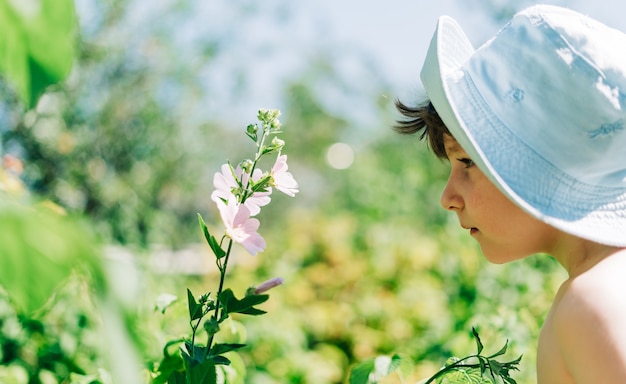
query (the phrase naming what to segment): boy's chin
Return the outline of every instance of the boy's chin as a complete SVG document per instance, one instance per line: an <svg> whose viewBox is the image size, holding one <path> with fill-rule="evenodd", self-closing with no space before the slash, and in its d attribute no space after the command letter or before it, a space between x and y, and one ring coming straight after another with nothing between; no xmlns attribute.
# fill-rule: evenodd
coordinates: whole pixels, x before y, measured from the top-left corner
<svg viewBox="0 0 626 384"><path fill-rule="evenodd" d="M500 265L519 260L527 256L525 255L514 255L510 253L504 252L499 252L487 250L481 247L481 252L484 258L491 263Z"/></svg>

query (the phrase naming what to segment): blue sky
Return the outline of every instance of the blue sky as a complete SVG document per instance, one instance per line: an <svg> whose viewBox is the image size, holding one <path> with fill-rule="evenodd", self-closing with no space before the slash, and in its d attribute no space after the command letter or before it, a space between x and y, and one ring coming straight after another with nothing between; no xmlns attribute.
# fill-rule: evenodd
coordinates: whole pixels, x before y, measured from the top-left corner
<svg viewBox="0 0 626 384"><path fill-rule="evenodd" d="M446 14L456 19L463 28L476 47L494 34L503 25L492 20L477 4L482 2L474 0L444 0L427 2L399 0L375 1L354 1L318 0L314 2L320 13L320 17L328 23L330 31L326 34L339 41L343 41L362 46L382 63L382 67L386 69L395 87L400 91L414 86L431 37L437 17ZM586 14L616 28L626 31L626 3L621 0L597 0L593 1L571 0L569 1L543 1L543 3L565 6ZM533 3L527 1L511 1L520 9ZM501 4L505 1L492 1L490 3Z"/></svg>
<svg viewBox="0 0 626 384"><path fill-rule="evenodd" d="M179 51L167 54L194 57L194 40L203 35L218 35L226 41L219 56L205 68L198 69L198 81L209 87L220 89L219 96L197 101L197 112L189 113L224 114L236 125L248 122L251 110L262 107L282 107L284 82L297 77L317 54L332 47L334 61L347 82L350 93L325 85L323 91L328 94L329 105L341 110L366 109L358 95L371 99L376 97L369 94L368 79L372 73L387 86L390 98L411 96L420 90L419 72L438 16L446 14L457 20L475 46L479 46L502 26L504 21L495 22L485 10L485 3L499 6L509 3L520 9L533 3L527 0L442 0L426 2L417 0L311 0L304 2L281 0L205 0L189 2L194 9L191 17L172 20L170 10L176 6L177 0L129 0L132 10L126 19L126 28L117 28L111 37L132 43L133 39L147 38L158 26L169 31ZM626 5L620 0L560 0L543 2L573 8L626 32ZM86 35L99 20L98 0L75 0ZM155 57L154 61L157 68L166 64L172 57ZM246 79L246 89L236 91L242 79Z"/></svg>

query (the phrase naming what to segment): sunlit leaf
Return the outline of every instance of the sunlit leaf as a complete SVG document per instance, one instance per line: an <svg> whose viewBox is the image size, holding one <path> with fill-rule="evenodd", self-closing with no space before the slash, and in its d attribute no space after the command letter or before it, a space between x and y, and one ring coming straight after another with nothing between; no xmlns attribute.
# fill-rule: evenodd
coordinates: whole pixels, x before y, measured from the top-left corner
<svg viewBox="0 0 626 384"><path fill-rule="evenodd" d="M472 333L474 338L476 342L477 348L477 354L480 354L482 351L484 347L481 341L478 333L474 327L472 327Z"/></svg>
<svg viewBox="0 0 626 384"><path fill-rule="evenodd" d="M216 363L210 360L205 360L201 362L186 362L186 375L187 383L216 383L216 372L215 365Z"/></svg>
<svg viewBox="0 0 626 384"><path fill-rule="evenodd" d="M186 378L184 373L180 372L174 372L168 377L167 382L169 384L187 384Z"/></svg>
<svg viewBox="0 0 626 384"><path fill-rule="evenodd" d="M154 384L162 384L167 383L169 378L173 375L174 372L178 372L182 371L184 366L182 358L177 354L172 354L164 357L161 361L158 368L159 370L159 375L151 382Z"/></svg>
<svg viewBox="0 0 626 384"><path fill-rule="evenodd" d="M210 247L217 258L219 259L225 256L226 253L221 247L213 235L210 234L206 225L203 219L199 213L198 215L198 219L204 235Z"/></svg>
<svg viewBox="0 0 626 384"><path fill-rule="evenodd" d="M439 378L436 382L438 384L492 384L492 381L486 376L481 374L479 369L459 369L457 370L452 370L448 372Z"/></svg>
<svg viewBox="0 0 626 384"><path fill-rule="evenodd" d="M156 298L155 303L155 308L163 314L165 313L166 309L170 307L178 298L175 296L167 293L163 293Z"/></svg>
<svg viewBox="0 0 626 384"><path fill-rule="evenodd" d="M350 373L349 384L366 384L370 383L369 379L370 375L374 370L374 359L368 359L358 364L353 367Z"/></svg>
<svg viewBox="0 0 626 384"><path fill-rule="evenodd" d="M230 359L224 356L218 355L214 356L211 356L210 359L211 360L217 365L230 365L231 363Z"/></svg>
<svg viewBox="0 0 626 384"><path fill-rule="evenodd" d="M23 313L31 313L41 307L48 299L57 287L77 268L84 268L95 279L96 287L103 287L104 283L97 245L80 225L69 217L27 207L2 203L0 207L0 285L6 289L11 299Z"/></svg>
<svg viewBox="0 0 626 384"><path fill-rule="evenodd" d="M201 318L203 316L202 309L202 304L197 303L196 299L192 293L189 289L187 289L188 301L188 305L189 317L191 321Z"/></svg>
<svg viewBox="0 0 626 384"><path fill-rule="evenodd" d="M213 355L219 355L232 351L234 351L246 346L246 344L230 343L218 343L220 344L215 344L211 349L210 354Z"/></svg>
<svg viewBox="0 0 626 384"><path fill-rule="evenodd" d="M228 316L229 313L238 313L251 315L255 316L265 314L265 311L253 307L262 303L269 299L269 295L249 295L240 300L235 297L233 292L229 289L222 291L219 297L220 302L224 309L224 318Z"/></svg>
<svg viewBox="0 0 626 384"><path fill-rule="evenodd" d="M505 354L507 350L508 346L508 340L507 340L504 345L499 351L489 357L492 358L497 357Z"/></svg>
<svg viewBox="0 0 626 384"><path fill-rule="evenodd" d="M4 52L0 58L0 70L16 88L21 97L29 107L33 107L41 94L47 87L64 79L70 71L75 54L77 21L73 0L40 0L24 2L0 1L0 52Z"/></svg>

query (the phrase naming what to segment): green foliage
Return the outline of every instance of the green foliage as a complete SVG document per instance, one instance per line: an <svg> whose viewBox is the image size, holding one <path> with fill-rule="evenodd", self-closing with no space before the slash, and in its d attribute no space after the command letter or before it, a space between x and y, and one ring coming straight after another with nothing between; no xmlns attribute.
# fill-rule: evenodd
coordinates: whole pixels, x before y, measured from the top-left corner
<svg viewBox="0 0 626 384"><path fill-rule="evenodd" d="M247 295L241 299L237 299L229 288L220 293L219 299L224 309L221 319L225 319L229 313L238 313L255 316L264 314L267 312L254 307L268 300L270 295L257 295L253 294Z"/></svg>
<svg viewBox="0 0 626 384"><path fill-rule="evenodd" d="M75 55L75 36L77 24L73 0L43 0L32 2L26 2L3 0L0 3L0 72L14 85L25 104L30 108L34 107L39 97L47 87L64 79L70 71Z"/></svg>
<svg viewBox="0 0 626 384"><path fill-rule="evenodd" d="M412 368L412 363L408 357L395 354L391 357L385 356L379 356L374 359L369 359L362 362L353 367L350 373L349 382L351 384L361 384L378 383L381 378L397 373L401 378L407 376Z"/></svg>
<svg viewBox="0 0 626 384"><path fill-rule="evenodd" d="M39 383L47 377L56 379L58 383L67 382L78 383L90 373L92 377L87 383L102 383L98 379L97 368L103 366L104 362L100 357L96 334L97 325L91 315L94 309L88 295L77 295L76 292L88 290L88 282L80 277L74 276L70 279L66 279L62 286L56 287L54 297L48 304L46 310L39 310L36 315L26 315L15 311L11 296L3 292L0 296L0 382L9 383L13 380L17 383Z"/></svg>
<svg viewBox="0 0 626 384"><path fill-rule="evenodd" d="M70 218L53 212L46 208L35 208L5 201L0 206L0 274L0 285L6 289L15 305L25 314L31 314L42 307L49 298L51 293L75 271L82 267L83 271L94 274L95 283L102 285L103 278L99 273L98 251L94 248L91 236L81 225ZM38 284L33 284L29 276L35 277Z"/></svg>
<svg viewBox="0 0 626 384"><path fill-rule="evenodd" d="M509 370L518 370L517 366L521 360L521 356L517 359L505 362L501 362L495 359L505 354L507 350L508 342L497 352L489 356L482 355L483 345L477 331L472 328L472 333L476 342L477 353L463 358L450 358L443 368L427 379L419 383L426 384L434 383L439 384L484 384L497 383L498 379L505 384L516 384L515 380L510 377ZM395 355L385 360L385 364L376 364L382 357L360 363L353 368L350 374L350 384L376 384L384 377L393 373L402 363L402 357Z"/></svg>

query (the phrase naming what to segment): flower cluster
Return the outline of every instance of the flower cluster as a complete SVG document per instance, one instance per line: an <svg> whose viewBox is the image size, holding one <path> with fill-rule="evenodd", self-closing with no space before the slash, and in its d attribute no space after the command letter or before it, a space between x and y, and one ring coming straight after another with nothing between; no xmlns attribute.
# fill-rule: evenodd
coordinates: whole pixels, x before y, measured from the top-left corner
<svg viewBox="0 0 626 384"><path fill-rule="evenodd" d="M259 124L249 124L245 133L258 145L254 160L246 159L235 167L229 163L222 165L221 172L215 173L213 182L215 189L210 198L216 203L228 237L243 246L252 256L265 249L266 245L265 240L257 232L260 224L258 219L254 218L260 211L262 207L268 204L271 200L270 196L274 187L292 198L298 191L298 184L292 174L288 171L287 156L280 153L285 143L274 135L280 133L279 111L261 109L258 114ZM264 172L257 168L258 161L261 157L271 153L278 153L277 158L270 172ZM269 145L264 144L273 134L274 136Z"/></svg>

